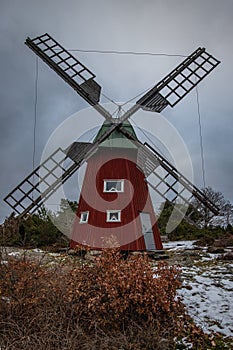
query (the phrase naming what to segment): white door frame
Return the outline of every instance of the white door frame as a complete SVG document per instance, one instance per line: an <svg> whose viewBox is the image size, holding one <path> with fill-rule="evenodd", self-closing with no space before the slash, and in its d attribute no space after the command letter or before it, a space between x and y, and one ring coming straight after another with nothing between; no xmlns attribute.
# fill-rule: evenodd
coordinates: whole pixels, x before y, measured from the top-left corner
<svg viewBox="0 0 233 350"><path fill-rule="evenodd" d="M147 250L154 250L156 249L154 237L151 221L150 214L149 212L140 212L140 218L142 229L142 231L144 238L146 249Z"/></svg>

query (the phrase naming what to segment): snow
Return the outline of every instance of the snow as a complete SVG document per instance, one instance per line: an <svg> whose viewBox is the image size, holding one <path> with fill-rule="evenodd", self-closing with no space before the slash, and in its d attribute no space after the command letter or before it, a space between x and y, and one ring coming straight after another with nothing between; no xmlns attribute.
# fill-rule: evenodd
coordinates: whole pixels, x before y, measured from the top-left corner
<svg viewBox="0 0 233 350"><path fill-rule="evenodd" d="M12 251L13 252L9 252L8 255L9 256L16 256L21 255L21 253L17 251L16 252Z"/></svg>
<svg viewBox="0 0 233 350"><path fill-rule="evenodd" d="M194 249L194 241L173 241L164 243L163 244L164 249L178 250L189 249L189 250Z"/></svg>
<svg viewBox="0 0 233 350"><path fill-rule="evenodd" d="M233 290L233 279L232 275L233 267L232 263L223 267L219 266L209 267L207 271L203 272L202 270L197 268L183 269L184 286L188 284L189 288L183 288L178 292L181 295L189 313L200 326L207 332L214 331L222 333L230 337L233 333L233 306L232 302ZM190 269L192 278L190 281Z"/></svg>
<svg viewBox="0 0 233 350"><path fill-rule="evenodd" d="M8 263L8 261L6 260L2 260L1 259L0 264L5 265L9 264Z"/></svg>
<svg viewBox="0 0 233 350"><path fill-rule="evenodd" d="M35 248L31 250L34 252L37 253L44 253L44 251L38 248Z"/></svg>
<svg viewBox="0 0 233 350"><path fill-rule="evenodd" d="M199 252L199 259L190 265L182 267L182 278L183 286L179 291L179 296L181 296L189 314L194 320L205 332L209 332L213 331L221 333L226 336L232 336L233 332L233 304L232 300L233 296L233 263L230 261L217 261L218 254L207 254L205 248ZM195 249L194 242L192 241L178 241L176 242L169 242L164 244L164 248L172 252L176 252L180 250L187 251Z"/></svg>

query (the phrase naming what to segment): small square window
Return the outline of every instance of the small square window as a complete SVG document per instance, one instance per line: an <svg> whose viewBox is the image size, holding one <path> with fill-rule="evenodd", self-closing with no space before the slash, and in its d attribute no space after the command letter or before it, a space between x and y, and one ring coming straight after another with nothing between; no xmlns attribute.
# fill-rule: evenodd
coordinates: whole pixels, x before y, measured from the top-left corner
<svg viewBox="0 0 233 350"><path fill-rule="evenodd" d="M120 222L121 220L121 211L119 210L107 210L107 220L105 221L110 222Z"/></svg>
<svg viewBox="0 0 233 350"><path fill-rule="evenodd" d="M80 219L80 223L87 223L88 222L89 212L89 211L85 212L81 212Z"/></svg>
<svg viewBox="0 0 233 350"><path fill-rule="evenodd" d="M104 180L104 192L123 192L124 190L124 180Z"/></svg>

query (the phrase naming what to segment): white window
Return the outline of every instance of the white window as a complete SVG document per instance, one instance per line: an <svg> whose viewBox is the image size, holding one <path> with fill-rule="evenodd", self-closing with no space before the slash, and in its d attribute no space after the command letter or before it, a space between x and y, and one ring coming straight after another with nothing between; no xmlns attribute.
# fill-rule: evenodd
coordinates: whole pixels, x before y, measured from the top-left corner
<svg viewBox="0 0 233 350"><path fill-rule="evenodd" d="M90 211L85 211L87 212L81 212L80 219L80 223L87 223L88 222L89 212Z"/></svg>
<svg viewBox="0 0 233 350"><path fill-rule="evenodd" d="M105 221L110 222L120 222L121 220L121 211L119 210L107 210L107 220Z"/></svg>
<svg viewBox="0 0 233 350"><path fill-rule="evenodd" d="M124 190L124 180L104 180L104 192L123 192Z"/></svg>

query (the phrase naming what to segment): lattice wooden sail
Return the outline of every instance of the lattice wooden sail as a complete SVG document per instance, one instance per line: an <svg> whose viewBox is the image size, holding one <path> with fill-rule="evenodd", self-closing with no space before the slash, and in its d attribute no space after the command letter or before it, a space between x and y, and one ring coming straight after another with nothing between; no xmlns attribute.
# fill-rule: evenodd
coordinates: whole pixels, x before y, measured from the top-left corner
<svg viewBox="0 0 233 350"><path fill-rule="evenodd" d="M93 79L97 76L93 73L79 61L47 33L43 35L33 39L27 38L25 44L31 49L55 71L66 82L82 97L102 115L105 119L111 119L111 116L108 111L98 104L100 96L101 86Z"/></svg>
<svg viewBox="0 0 233 350"><path fill-rule="evenodd" d="M86 157L87 153L93 145L90 143L85 143L77 142L73 144L65 151L59 148L54 152L32 172L15 188L4 198L5 202L20 216L24 216L28 213L33 213L40 208L41 205L65 182L71 177L82 164Z"/></svg>
<svg viewBox="0 0 233 350"><path fill-rule="evenodd" d="M173 205L183 216L184 212L182 210L186 209L185 212L184 219L188 222L200 228L204 218L201 212L203 207L211 211L213 216L219 214L219 208L206 197L205 194L194 185L183 175L164 157L155 150L152 146L147 143L139 145L138 158L138 165L145 174L148 179L147 181L150 187L155 191L166 201ZM194 223L193 217L197 220ZM195 200L195 206L194 203L194 198Z"/></svg>
<svg viewBox="0 0 233 350"><path fill-rule="evenodd" d="M137 104L141 105L143 109L150 111L157 112L161 112L165 107L169 105L173 107L180 101L202 80L221 62L215 58L211 55L206 52L205 48L199 48L195 51L186 59L142 97L137 101Z"/></svg>

